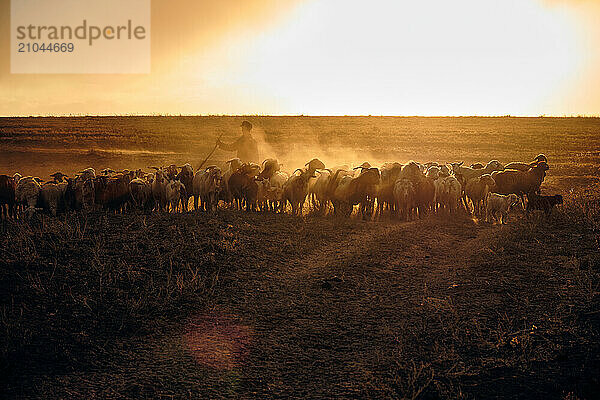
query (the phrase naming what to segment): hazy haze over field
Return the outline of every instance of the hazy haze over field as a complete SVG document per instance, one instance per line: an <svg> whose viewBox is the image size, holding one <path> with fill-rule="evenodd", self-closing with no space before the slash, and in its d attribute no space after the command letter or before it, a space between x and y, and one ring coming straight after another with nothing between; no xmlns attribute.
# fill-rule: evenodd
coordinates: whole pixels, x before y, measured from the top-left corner
<svg viewBox="0 0 600 400"><path fill-rule="evenodd" d="M498 2L489 0L431 1L412 2L379 0L371 2L330 0L312 1L285 0L215 1L178 1L152 0L152 73L147 75L20 75L9 73L9 57L3 57L0 63L0 95L3 99L0 115L91 114L251 114L376 115L558 115L598 114L600 108L600 67L600 30L597 25L600 7L596 1L523 0ZM1 52L8 53L10 0L0 0Z"/></svg>

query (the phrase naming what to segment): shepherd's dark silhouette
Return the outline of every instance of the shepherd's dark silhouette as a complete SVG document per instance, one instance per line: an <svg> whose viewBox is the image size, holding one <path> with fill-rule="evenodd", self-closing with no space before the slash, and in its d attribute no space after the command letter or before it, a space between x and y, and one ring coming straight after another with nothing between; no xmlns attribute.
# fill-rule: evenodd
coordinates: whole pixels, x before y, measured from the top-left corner
<svg viewBox="0 0 600 400"><path fill-rule="evenodd" d="M243 121L241 125L242 136L232 143L228 144L222 142L219 138L217 141L217 146L223 150L232 151L237 151L237 157L244 162L250 162L259 163L259 158L258 145L256 141L251 135L252 125L249 121Z"/></svg>

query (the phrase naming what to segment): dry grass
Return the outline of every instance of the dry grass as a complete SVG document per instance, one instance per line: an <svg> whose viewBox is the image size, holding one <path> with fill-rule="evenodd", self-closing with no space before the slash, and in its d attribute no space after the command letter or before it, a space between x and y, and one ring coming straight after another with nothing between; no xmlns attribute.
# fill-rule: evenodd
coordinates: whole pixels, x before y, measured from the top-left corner
<svg viewBox="0 0 600 400"><path fill-rule="evenodd" d="M355 220L234 212L141 215L137 214L79 213L53 218L41 216L28 223L5 221L0 226L0 370L3 397L90 398L266 398L298 397L443 398L594 398L600 389L600 258L599 251L600 191L594 170L600 164L598 152L583 149L599 147L591 133L597 120L493 119L406 119L397 128L395 119L332 120L259 118L278 144L296 129L324 129L336 135L317 134L335 150L337 137L347 142L347 132L368 132L351 144L361 148L375 135L405 143L405 147L380 156L419 158L415 132L425 130L432 144L424 150L455 160L467 153L466 142L441 140L446 135L480 140L473 149L473 158L523 159L543 150L550 157L551 168L543 190L564 193L566 202L549 217L513 215L508 226L489 225L460 216L450 219L436 216L410 223L367 223ZM47 143L60 126L66 132L91 126L98 131L107 127L107 120L78 120L67 126L39 119L20 129L29 129L32 141L39 132L52 131L40 143ZM172 119L165 127L179 126L182 137L197 125L194 119ZM513 127L530 130L522 141L503 149L502 144L514 140ZM138 136L165 120L140 121ZM504 133L496 144L480 134L498 129ZM560 133L551 145L540 132L550 129ZM233 126L237 119L215 120L216 127ZM112 129L117 144L122 125ZM49 172L53 164L40 166L40 174ZM68 144L79 137L65 133ZM31 161L14 156L21 165Z"/></svg>

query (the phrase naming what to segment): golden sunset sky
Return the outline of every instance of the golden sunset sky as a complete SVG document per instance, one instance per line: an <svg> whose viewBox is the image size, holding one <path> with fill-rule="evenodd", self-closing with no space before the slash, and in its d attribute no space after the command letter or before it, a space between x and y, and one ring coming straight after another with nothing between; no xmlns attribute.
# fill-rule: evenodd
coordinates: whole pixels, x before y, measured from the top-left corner
<svg viewBox="0 0 600 400"><path fill-rule="evenodd" d="M343 115L600 115L600 0L457 0L453 1L351 0L153 0L151 34L152 65L150 74L88 75L31 75L10 73L10 0L0 0L0 52L0 115L139 114L277 114Z"/></svg>

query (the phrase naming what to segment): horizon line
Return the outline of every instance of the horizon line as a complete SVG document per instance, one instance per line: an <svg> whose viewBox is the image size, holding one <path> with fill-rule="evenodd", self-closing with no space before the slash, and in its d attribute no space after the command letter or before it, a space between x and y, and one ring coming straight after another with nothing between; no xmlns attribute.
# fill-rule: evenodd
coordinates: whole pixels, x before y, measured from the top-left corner
<svg viewBox="0 0 600 400"><path fill-rule="evenodd" d="M554 118L558 119L567 118L600 118L600 114L593 114L547 115L543 114L537 115L514 115L510 114L484 115L394 115L354 114L349 114L343 115L335 114L331 115L307 114L173 114L165 113L163 114L129 113L123 114L33 114L27 115L23 114L5 115L0 115L0 118L83 118L114 117L253 117L257 118L272 117L305 117L338 118L351 117L374 118L384 117L391 118Z"/></svg>

